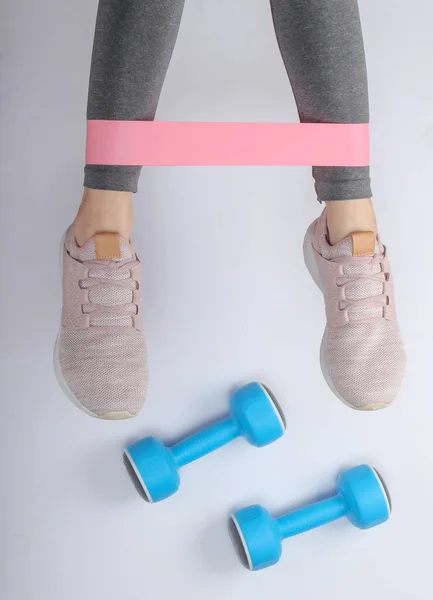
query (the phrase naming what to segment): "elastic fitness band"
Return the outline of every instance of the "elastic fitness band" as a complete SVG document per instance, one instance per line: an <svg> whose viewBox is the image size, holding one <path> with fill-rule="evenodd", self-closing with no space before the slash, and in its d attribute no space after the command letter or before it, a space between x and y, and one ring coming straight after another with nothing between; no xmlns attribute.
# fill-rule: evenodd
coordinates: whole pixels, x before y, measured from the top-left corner
<svg viewBox="0 0 433 600"><path fill-rule="evenodd" d="M369 166L369 124L322 124L266 123L188 122L110 121L106 120L89 120L87 124L87 164L108 165L185 166L299 166Z"/></svg>

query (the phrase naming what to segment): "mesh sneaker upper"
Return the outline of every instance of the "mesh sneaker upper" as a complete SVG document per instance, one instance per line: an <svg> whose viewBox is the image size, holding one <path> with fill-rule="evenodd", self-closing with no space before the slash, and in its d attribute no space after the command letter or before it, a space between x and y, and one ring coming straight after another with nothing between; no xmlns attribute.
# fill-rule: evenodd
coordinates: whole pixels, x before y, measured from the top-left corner
<svg viewBox="0 0 433 600"><path fill-rule="evenodd" d="M325 210L320 218L311 225L307 236L315 251L315 259L319 273L319 277L327 306L328 322L323 339L321 355L325 378L340 398L354 408L365 409L381 408L390 404L399 391L405 371L406 357L395 313L394 296L389 264L385 256L385 248L377 238L373 253L360 257L353 257L353 240L350 236L334 246L329 245ZM338 318L339 311L343 311L347 316L346 320Z"/></svg>
<svg viewBox="0 0 433 600"><path fill-rule="evenodd" d="M147 388L147 361L144 337L138 325L139 300L139 262L131 245L119 238L119 259L97 259L95 238L91 238L83 247L78 247L70 230L66 233L63 275L63 296L64 305L62 323L58 340L58 358L60 371L69 395L87 411L98 417L117 418L111 415L132 416L138 413L143 404Z"/></svg>
<svg viewBox="0 0 433 600"><path fill-rule="evenodd" d="M146 349L142 332L129 328L124 331L111 331L104 329L92 328L81 330L69 330L61 328L59 340L59 359L61 371L69 389L79 403L96 416L102 417L111 413L128 413L132 416L137 414L142 407L147 389L147 366Z"/></svg>

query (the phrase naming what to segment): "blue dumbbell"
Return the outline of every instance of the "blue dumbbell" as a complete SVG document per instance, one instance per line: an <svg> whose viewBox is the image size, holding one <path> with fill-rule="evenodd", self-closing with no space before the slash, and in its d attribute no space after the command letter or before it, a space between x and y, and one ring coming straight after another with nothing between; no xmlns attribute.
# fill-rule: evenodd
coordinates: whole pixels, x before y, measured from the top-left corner
<svg viewBox="0 0 433 600"><path fill-rule="evenodd" d="M153 437L147 437L127 447L125 454L127 467L142 490L146 499L151 502L158 502L174 494L179 488L179 468L217 449L241 436L245 437L248 442L257 447L261 447L273 442L282 436L285 430L284 416L272 393L262 384L253 382L235 391L230 397L230 413L229 417L189 437L170 447L166 447L161 441Z"/></svg>
<svg viewBox="0 0 433 600"><path fill-rule="evenodd" d="M375 469L367 465L361 465L341 473L337 481L337 492L335 496L300 509L276 519L271 516L268 511L259 505L255 505L238 510L231 515L230 529L234 545L242 564L250 570L259 570L276 564L282 555L282 540L307 531L346 516L352 524L361 529L368 529L384 522L390 517L391 507L389 495L383 482Z"/></svg>

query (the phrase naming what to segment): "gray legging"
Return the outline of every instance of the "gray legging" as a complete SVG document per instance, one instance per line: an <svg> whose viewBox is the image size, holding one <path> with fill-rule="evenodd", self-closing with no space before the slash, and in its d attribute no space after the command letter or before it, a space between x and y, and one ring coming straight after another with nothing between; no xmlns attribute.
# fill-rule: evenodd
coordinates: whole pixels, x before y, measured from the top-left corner
<svg viewBox="0 0 433 600"><path fill-rule="evenodd" d="M366 123L369 119L367 78L362 33L357 0L270 0L276 33L281 52L293 89L301 122L342 123ZM121 120L153 120L166 73L174 47L183 11L184 0L100 0L97 18L89 88L88 119ZM319 201L366 198L371 196L369 167L312 167ZM136 192L141 167L100 166L86 165L84 186L90 188Z"/></svg>

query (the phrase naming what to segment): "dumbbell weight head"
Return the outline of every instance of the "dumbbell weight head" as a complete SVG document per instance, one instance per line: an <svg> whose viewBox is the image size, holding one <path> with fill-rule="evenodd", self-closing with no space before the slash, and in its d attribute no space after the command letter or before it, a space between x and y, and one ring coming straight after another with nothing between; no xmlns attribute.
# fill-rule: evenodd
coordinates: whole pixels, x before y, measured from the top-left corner
<svg viewBox="0 0 433 600"><path fill-rule="evenodd" d="M173 494L178 490L180 482L179 473L170 450L159 440L153 437L147 437L129 446L125 452L125 456L133 473L142 489L146 500L150 502L157 502Z"/></svg>
<svg viewBox="0 0 433 600"><path fill-rule="evenodd" d="M253 382L238 389L232 393L230 400L230 412L232 417L238 425L242 434L249 443L257 447L261 447L271 443L283 435L286 427L284 416L276 400L270 390L260 383Z"/></svg>
<svg viewBox="0 0 433 600"><path fill-rule="evenodd" d="M231 515L229 527L233 545L243 566L250 570L256 570L263 569L277 563L281 557L282 551L282 541L277 522L266 509L259 505L253 505L237 511Z"/></svg>
<svg viewBox="0 0 433 600"><path fill-rule="evenodd" d="M367 529L383 523L389 518L391 511L391 506L390 497L383 481L375 469L367 465L361 465L341 473L337 480L337 490L344 498L347 509L347 517L352 524L361 529Z"/></svg>

